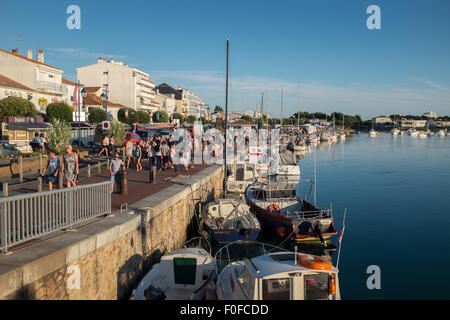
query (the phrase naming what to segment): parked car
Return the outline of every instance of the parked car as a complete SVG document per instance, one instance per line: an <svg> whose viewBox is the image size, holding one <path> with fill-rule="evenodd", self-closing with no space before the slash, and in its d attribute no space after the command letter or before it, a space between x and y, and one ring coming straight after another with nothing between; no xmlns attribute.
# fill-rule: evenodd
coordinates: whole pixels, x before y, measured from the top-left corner
<svg viewBox="0 0 450 320"><path fill-rule="evenodd" d="M0 142L0 156L5 157L13 156L19 154L20 152L16 147L12 145L7 142Z"/></svg>
<svg viewBox="0 0 450 320"><path fill-rule="evenodd" d="M135 143L139 142L140 138L140 137L137 133L133 132L129 132L125 133L125 140L124 144L127 142L125 141L131 138L132 142Z"/></svg>

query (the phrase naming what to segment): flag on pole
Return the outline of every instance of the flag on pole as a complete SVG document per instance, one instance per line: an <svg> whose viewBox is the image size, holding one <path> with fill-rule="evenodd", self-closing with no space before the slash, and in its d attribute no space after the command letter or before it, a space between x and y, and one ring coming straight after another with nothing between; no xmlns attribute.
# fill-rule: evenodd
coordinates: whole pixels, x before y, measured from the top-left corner
<svg viewBox="0 0 450 320"><path fill-rule="evenodd" d="M343 221L343 225L340 237L339 238L339 243L340 245L343 237L343 236L345 228L345 221L346 213L346 209L345 209Z"/></svg>
<svg viewBox="0 0 450 320"><path fill-rule="evenodd" d="M74 111L77 111L78 105L78 85L75 85L74 92L74 96L73 94L74 100L74 107L75 105Z"/></svg>

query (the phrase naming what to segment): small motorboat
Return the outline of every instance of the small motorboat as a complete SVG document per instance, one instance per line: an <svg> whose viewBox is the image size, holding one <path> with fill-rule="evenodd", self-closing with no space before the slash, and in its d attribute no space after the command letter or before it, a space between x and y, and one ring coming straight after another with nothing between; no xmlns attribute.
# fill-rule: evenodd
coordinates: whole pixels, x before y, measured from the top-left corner
<svg viewBox="0 0 450 320"><path fill-rule="evenodd" d="M345 140L346 138L346 134L344 133L342 134L340 134L339 137L341 140Z"/></svg>
<svg viewBox="0 0 450 320"><path fill-rule="evenodd" d="M446 135L445 131L441 129L441 131L440 129L437 133L438 136L443 137Z"/></svg>
<svg viewBox="0 0 450 320"><path fill-rule="evenodd" d="M377 131L373 129L372 128L369 132L369 136L371 137L375 137L377 135Z"/></svg>
<svg viewBox="0 0 450 320"><path fill-rule="evenodd" d="M296 180L298 181L300 178L300 167L298 163L295 155L286 153L280 153L278 157L278 164L275 170L275 174L273 176L277 178L284 178Z"/></svg>
<svg viewBox="0 0 450 320"><path fill-rule="evenodd" d="M401 132L400 131L398 128L394 128L392 131L392 135L396 136L397 135Z"/></svg>
<svg viewBox="0 0 450 320"><path fill-rule="evenodd" d="M423 132L420 132L418 135L419 138L427 138L428 137L427 133Z"/></svg>
<svg viewBox="0 0 450 320"><path fill-rule="evenodd" d="M232 170L231 174L228 175L227 180L227 191L236 194L240 194L244 193L247 186L254 182L259 178L260 174L257 170L257 166L246 163L241 164L237 164L231 165Z"/></svg>
<svg viewBox="0 0 450 320"><path fill-rule="evenodd" d="M293 183L288 181L284 182L258 181L248 187L245 193L245 198L251 210L262 222L263 227L279 237L289 237L293 240L302 241L320 240L321 241L337 234L334 224L334 220L332 216L331 210L323 210L319 209L305 199L299 198L296 194L295 186L299 182Z"/></svg>
<svg viewBox="0 0 450 320"><path fill-rule="evenodd" d="M216 280L216 265L214 259L209 252L202 248L202 238L195 238L183 244L183 248L171 252L163 256L160 262L154 265L152 269L147 273L137 287L132 293L130 300L200 300L205 298L208 285ZM188 247L186 246L198 243L197 247Z"/></svg>
<svg viewBox="0 0 450 320"><path fill-rule="evenodd" d="M231 262L221 269L217 279L216 288L218 300L341 300L338 276L338 269L327 259L317 256L296 252L290 252L283 249L265 244L261 244L263 251L261 255L254 257L248 257ZM219 250L215 256L217 261L224 254L229 254L232 249L230 244ZM273 252L276 248L279 252Z"/></svg>
<svg viewBox="0 0 450 320"><path fill-rule="evenodd" d="M238 200L229 198L230 199L218 199L207 204L202 211L202 220L205 228L214 240L219 243L227 243L239 240L251 241L256 240L261 230L260 223L254 214L250 211L250 207L244 203Z"/></svg>
<svg viewBox="0 0 450 320"><path fill-rule="evenodd" d="M420 134L419 133L416 129L411 129L407 131L408 135L415 137L416 137Z"/></svg>

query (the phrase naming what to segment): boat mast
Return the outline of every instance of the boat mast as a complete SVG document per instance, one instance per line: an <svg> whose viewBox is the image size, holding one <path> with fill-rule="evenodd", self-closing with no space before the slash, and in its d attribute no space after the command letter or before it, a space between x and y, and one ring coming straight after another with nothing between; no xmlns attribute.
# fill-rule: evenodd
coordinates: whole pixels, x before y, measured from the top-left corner
<svg viewBox="0 0 450 320"><path fill-rule="evenodd" d="M227 147L227 138L228 118L227 119L228 113L228 88L229 66L229 39L227 39L227 43L226 64L226 87L225 108L225 136L224 161L224 181L223 183L224 195L226 198L227 190L227 175L228 171L227 166L227 153L226 155Z"/></svg>
<svg viewBox="0 0 450 320"><path fill-rule="evenodd" d="M299 85L299 89L298 102L298 112L297 123L298 127L297 129L299 130L300 114L300 96L301 85Z"/></svg>
<svg viewBox="0 0 450 320"><path fill-rule="evenodd" d="M283 130L283 85L281 85L281 119L280 126L281 124L281 129L280 133L282 134Z"/></svg>

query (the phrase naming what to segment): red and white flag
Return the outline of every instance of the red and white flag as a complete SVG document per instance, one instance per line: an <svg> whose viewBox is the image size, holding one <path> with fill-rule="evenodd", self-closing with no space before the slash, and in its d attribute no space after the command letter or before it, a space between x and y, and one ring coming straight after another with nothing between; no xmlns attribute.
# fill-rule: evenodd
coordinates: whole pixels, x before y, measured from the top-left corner
<svg viewBox="0 0 450 320"><path fill-rule="evenodd" d="M339 243L340 245L343 237L343 236L345 228L345 221L346 213L346 209L345 209L343 221L343 225L340 237L339 238Z"/></svg>

